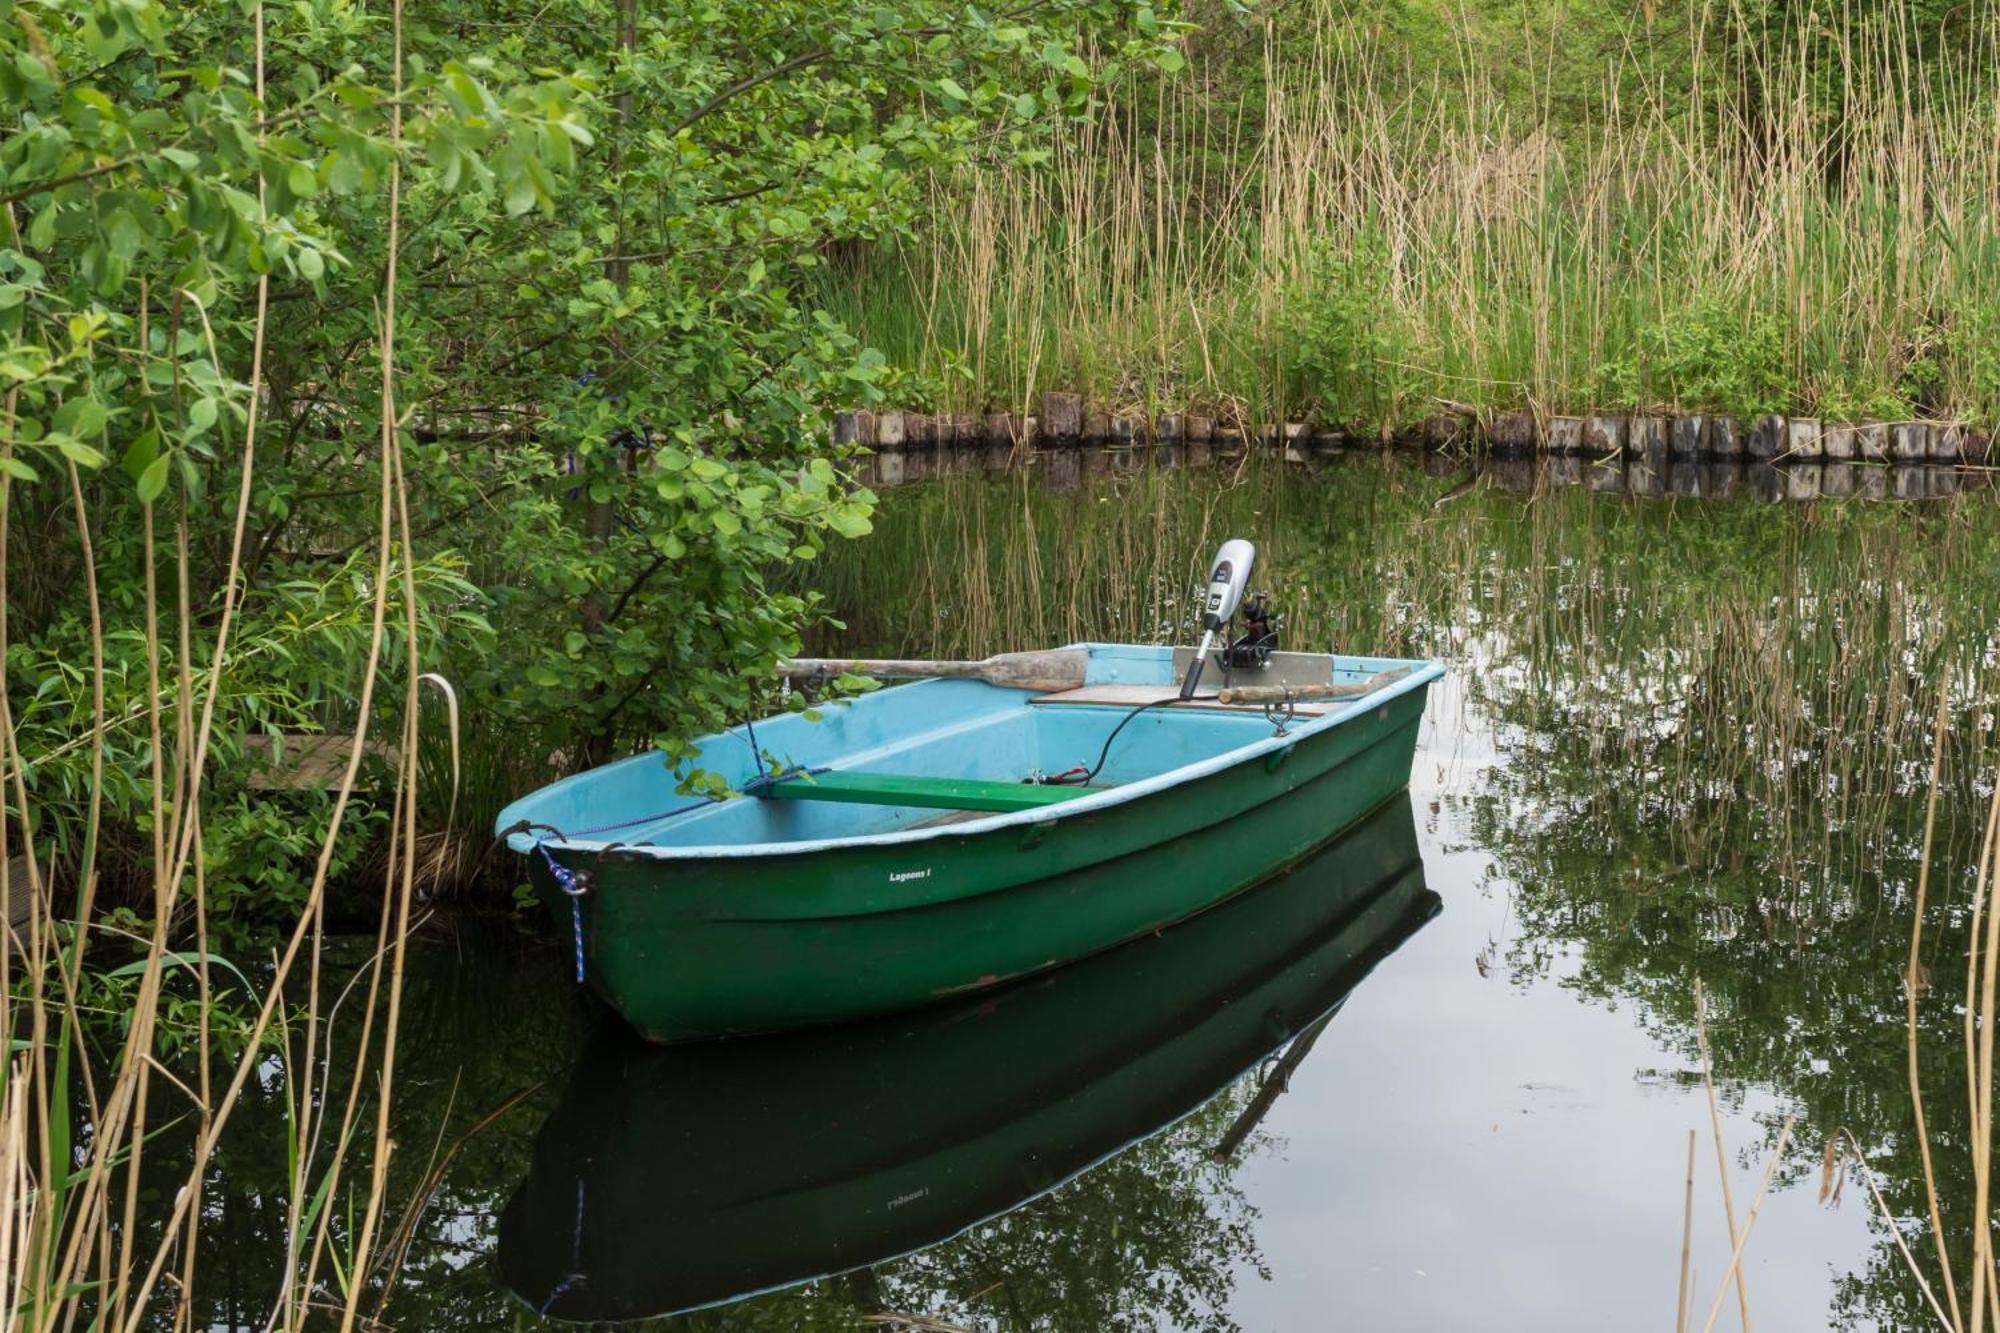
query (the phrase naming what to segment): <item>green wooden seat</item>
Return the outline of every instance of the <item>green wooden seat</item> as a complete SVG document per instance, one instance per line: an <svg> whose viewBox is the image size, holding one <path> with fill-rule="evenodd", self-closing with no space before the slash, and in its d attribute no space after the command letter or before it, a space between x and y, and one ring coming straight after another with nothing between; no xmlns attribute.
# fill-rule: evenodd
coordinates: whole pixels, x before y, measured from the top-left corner
<svg viewBox="0 0 2000 1333"><path fill-rule="evenodd" d="M837 771L791 777L759 787L755 795L766 800L804 800L977 811L1010 812L1043 807L1089 794L1091 788L1013 782Z"/></svg>

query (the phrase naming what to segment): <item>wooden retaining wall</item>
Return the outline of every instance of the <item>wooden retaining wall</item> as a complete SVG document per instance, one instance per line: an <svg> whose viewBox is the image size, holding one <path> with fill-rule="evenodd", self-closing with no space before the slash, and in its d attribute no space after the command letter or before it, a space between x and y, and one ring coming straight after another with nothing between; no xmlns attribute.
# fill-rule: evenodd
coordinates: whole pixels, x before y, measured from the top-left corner
<svg viewBox="0 0 2000 1333"><path fill-rule="evenodd" d="M834 443L869 448L865 477L871 485L890 486L956 472L995 471L1032 464L1056 484L1075 481L1086 472L1121 469L1145 461L1157 466L1199 466L1257 449L1293 461L1359 448L1510 458L1572 459L1581 467L1616 462L1621 476L1634 469L1666 491L1677 472L1692 482L1703 463L1776 466L1789 472L1827 465L1865 464L1874 472L1982 467L1993 453L1990 434L1960 422L1826 423L1811 418L1768 415L1749 422L1703 414L1548 416L1515 411L1486 417L1444 412L1386 438L1300 421L1251 427L1198 414L1167 414L1151 419L1089 411L1079 393L1044 393L1038 414L933 414L896 410L841 412L833 424ZM1896 484L1885 477L1878 485L1896 495Z"/></svg>

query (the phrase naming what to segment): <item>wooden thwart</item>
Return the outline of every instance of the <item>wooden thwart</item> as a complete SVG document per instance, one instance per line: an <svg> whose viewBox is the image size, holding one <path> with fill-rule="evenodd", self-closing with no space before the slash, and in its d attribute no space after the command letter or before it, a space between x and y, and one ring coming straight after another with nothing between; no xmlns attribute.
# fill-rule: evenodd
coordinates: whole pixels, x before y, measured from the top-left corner
<svg viewBox="0 0 2000 1333"><path fill-rule="evenodd" d="M1056 786L1027 783L881 774L866 772L828 772L789 778L757 789L758 798L770 800L805 800L974 811L1009 812L1039 808L1080 797L1095 789L1076 786Z"/></svg>

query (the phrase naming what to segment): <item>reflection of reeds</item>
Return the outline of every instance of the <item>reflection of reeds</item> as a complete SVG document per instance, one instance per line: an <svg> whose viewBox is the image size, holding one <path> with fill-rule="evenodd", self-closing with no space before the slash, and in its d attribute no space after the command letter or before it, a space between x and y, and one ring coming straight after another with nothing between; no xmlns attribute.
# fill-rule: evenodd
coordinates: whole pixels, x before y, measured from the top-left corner
<svg viewBox="0 0 2000 1333"><path fill-rule="evenodd" d="M1936 1267L1935 1284L1905 1238L1902 1224L1883 1195L1860 1142L1844 1127L1828 1135L1825 1171L1830 1178L1838 1159L1851 1160L1863 1179L1899 1258L1939 1326L1953 1333L1982 1333L1991 1313L1994 1328L2000 1329L2000 1269L1996 1269L1991 1207L1993 1159L1994 1023L2000 1019L1996 1004L1996 949L2000 949L2000 915L1992 900L2000 888L2000 865L1993 856L1995 830L2000 827L2000 788L1993 794L1975 876L1963 1016L1967 1076L1966 1103L1970 1126L1969 1153L1973 1192L1969 1263L1971 1287L1963 1306L1951 1256L1954 1241L1946 1229L1922 1080L1922 1040L1917 1001L1927 982L1923 948L1942 772L1950 723L1949 692L1941 687L1935 721L1921 855L1916 876L1908 959L1904 977L1907 1086L1921 1171L1917 1186L1925 1204L1925 1225ZM1828 1183L1822 1180L1822 1203L1829 1197Z"/></svg>
<svg viewBox="0 0 2000 1333"><path fill-rule="evenodd" d="M1639 814L1691 866L1731 852L1725 834L1750 823L1791 898L1838 877L1843 860L1883 855L1883 834L1922 785L1923 710L1912 705L1920 692L1950 681L1955 715L1974 701L1973 671L1986 642L1981 586L1962 577L2000 547L2000 515L1975 500L1954 504L1914 542L1908 514L1864 506L1810 512L1734 506L1649 506L1572 492L1549 493L1525 508L1508 495L1475 494L1435 512L1428 502L1448 483L1360 458L1312 471L1253 465L1240 476L1137 471L1060 494L1014 479L955 478L890 494L873 536L849 552L834 552L819 574L848 630L841 650L962 657L1083 639L1156 642L1191 638L1190 595L1209 550L1225 535L1252 535L1261 546L1257 582L1285 613L1288 646L1443 656L1458 666L1470 701L1510 734L1545 738L1565 764L1615 769L1643 780L1590 784L1582 773L1517 774L1531 795L1613 825ZM1968 756L1947 755L1947 780L1969 782Z"/></svg>
<svg viewBox="0 0 2000 1333"><path fill-rule="evenodd" d="M821 574L852 651L963 656L1085 638L1188 642L1188 604L1207 554L1223 536L1248 535L1261 547L1256 585L1275 594L1288 647L1443 656L1503 761L1452 797L1521 895L1523 947L1569 941L1618 953L1604 986L1686 1020L1687 976L1706 975L1723 1014L1717 1056L1732 1069L1753 1037L1782 1080L1796 1074L1798 1050L1754 1024L1835 1029L1818 1050L1849 1055L1878 1006L1860 975L1879 976L1881 922L1930 921L1888 965L1911 977L1910 1028L1926 970L1966 936L1991 939L1999 805L1983 827L1966 816L1992 795L1981 779L1993 574L2000 566L2000 507L1967 495L1922 512L1872 505L1651 504L1566 490L1523 500L1480 490L1434 510L1450 479L1352 457L1319 469L1253 465L1241 473L1116 473L1070 494L1007 480L964 478L889 493L872 538L833 555ZM1858 1114L1875 1153L1907 1146L1908 1105L1877 1079L1832 1091L1838 1111L1811 1109L1816 1146ZM1983 997L1984 970L2000 953L1982 942L1966 998L1967 1093L1980 1097L1980 1047L1998 1013ZM1965 1286L1970 1166L1929 1190L1933 1233L1954 1225L1959 1289ZM1940 1166L1966 1158L1954 1116L1886 1181L1895 1197L1914 1199L1935 1144ZM1952 1328L1961 1292L1946 1278L1928 1283ZM1667 935L1630 952L1636 923ZM1986 1142L1992 1123L1981 1110L1970 1139ZM1783 1013L1744 1013L1783 1000Z"/></svg>

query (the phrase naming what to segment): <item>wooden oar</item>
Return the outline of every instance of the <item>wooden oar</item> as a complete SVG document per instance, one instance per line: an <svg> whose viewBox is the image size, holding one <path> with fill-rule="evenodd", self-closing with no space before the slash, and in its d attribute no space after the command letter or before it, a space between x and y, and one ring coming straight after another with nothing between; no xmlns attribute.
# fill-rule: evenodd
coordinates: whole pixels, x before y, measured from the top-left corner
<svg viewBox="0 0 2000 1333"><path fill-rule="evenodd" d="M976 661L881 660L858 659L796 659L780 663L780 673L793 679L846 673L888 679L950 678L975 679L997 687L1054 693L1084 686L1087 655L1083 650L1073 649L1000 654Z"/></svg>
<svg viewBox="0 0 2000 1333"><path fill-rule="evenodd" d="M1252 686L1222 689L1216 695L1218 702L1225 704L1251 704L1284 702L1288 698L1299 702L1355 698L1369 694L1409 674L1411 667L1402 666L1380 672L1361 682L1342 684L1284 686Z"/></svg>

